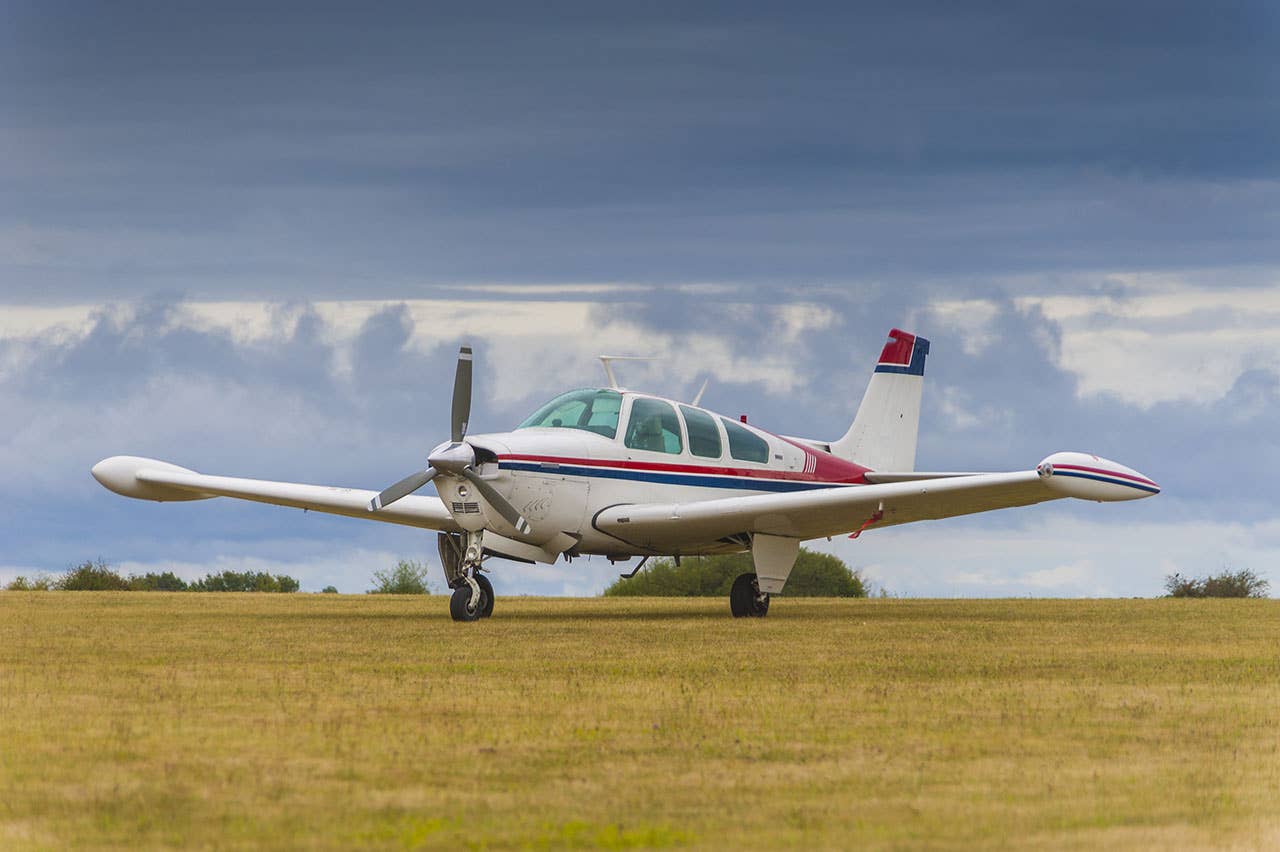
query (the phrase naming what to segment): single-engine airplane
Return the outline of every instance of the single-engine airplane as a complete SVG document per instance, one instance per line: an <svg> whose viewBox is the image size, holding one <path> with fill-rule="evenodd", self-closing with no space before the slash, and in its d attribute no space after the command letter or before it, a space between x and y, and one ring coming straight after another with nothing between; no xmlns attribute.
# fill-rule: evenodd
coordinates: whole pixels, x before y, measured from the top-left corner
<svg viewBox="0 0 1280 852"><path fill-rule="evenodd" d="M1000 473L920 472L914 469L927 340L893 328L850 427L842 437L830 441L778 435L697 406L617 387L608 357L604 361L610 387L573 390L552 399L512 431L468 436L472 391L472 350L461 347L453 389L451 438L428 453L427 466L379 492L344 488L207 475L161 461L131 456L108 457L91 470L104 487L124 496L163 502L229 497L436 530L453 620L472 621L491 615L494 603L493 587L482 572L482 561L493 554L518 561L550 563L583 555L603 555L614 561L659 555L680 556L750 551L755 571L737 577L729 597L734 617L764 617L772 595L782 591L803 541L894 525L1028 505L1068 497L1110 503L1158 494L1157 483L1127 467L1083 452L1054 452L1030 470ZM428 483L434 483L439 498L414 494Z"/></svg>

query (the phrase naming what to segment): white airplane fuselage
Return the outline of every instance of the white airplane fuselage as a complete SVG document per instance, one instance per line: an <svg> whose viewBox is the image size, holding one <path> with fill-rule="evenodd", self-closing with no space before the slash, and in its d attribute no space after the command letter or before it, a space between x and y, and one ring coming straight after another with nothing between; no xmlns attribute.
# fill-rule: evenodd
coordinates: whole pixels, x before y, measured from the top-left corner
<svg viewBox="0 0 1280 852"><path fill-rule="evenodd" d="M477 471L494 485L528 520L534 531L521 535L476 497L462 480L440 477L435 483L441 497L462 529L489 529L505 537L540 545L566 534L578 540L573 552L624 557L657 551L598 530L591 521L602 510L626 504L695 502L720 498L851 486L864 483L866 468L706 409L696 409L714 419L720 440L719 456L692 453L685 417L680 417L679 452L667 452L626 446L625 431L635 399L661 400L677 411L691 406L645 394L624 392L617 433L614 438L577 428L522 428L510 432L469 435L467 440L482 455ZM734 458L727 429L745 429L768 448L764 461ZM742 543L709 543L697 553L743 550Z"/></svg>

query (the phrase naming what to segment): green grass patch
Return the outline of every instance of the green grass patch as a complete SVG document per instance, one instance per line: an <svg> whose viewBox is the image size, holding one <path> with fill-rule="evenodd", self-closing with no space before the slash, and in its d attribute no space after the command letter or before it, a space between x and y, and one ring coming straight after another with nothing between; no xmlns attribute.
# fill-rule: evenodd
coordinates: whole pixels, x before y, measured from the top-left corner
<svg viewBox="0 0 1280 852"><path fill-rule="evenodd" d="M1280 836L1280 602L1266 600L968 601L778 599L766 619L731 619L724 600L619 598L580 600L500 599L493 620L455 625L438 598L415 596L113 594L0 592L0 847L474 848L841 847L883 848L1268 846Z"/></svg>

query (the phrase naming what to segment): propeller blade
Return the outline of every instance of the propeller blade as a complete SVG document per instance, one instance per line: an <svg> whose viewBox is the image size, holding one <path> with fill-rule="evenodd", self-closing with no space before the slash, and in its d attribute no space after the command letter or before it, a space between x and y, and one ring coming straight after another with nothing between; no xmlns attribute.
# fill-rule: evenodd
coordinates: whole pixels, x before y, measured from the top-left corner
<svg viewBox="0 0 1280 852"><path fill-rule="evenodd" d="M527 522L513 506L488 482L481 478L472 468L468 467L462 471L462 476L474 485L484 499L500 513L505 520L522 534L527 534L531 533L531 528Z"/></svg>
<svg viewBox="0 0 1280 852"><path fill-rule="evenodd" d="M451 431L451 442L458 443L464 439L467 429L470 414L472 390L472 351L470 346L462 346L459 353L453 390Z"/></svg>
<svg viewBox="0 0 1280 852"><path fill-rule="evenodd" d="M369 512L375 512L416 491L428 483L437 475L437 471L432 467L427 467L426 469L408 476L380 492L370 503L368 508Z"/></svg>

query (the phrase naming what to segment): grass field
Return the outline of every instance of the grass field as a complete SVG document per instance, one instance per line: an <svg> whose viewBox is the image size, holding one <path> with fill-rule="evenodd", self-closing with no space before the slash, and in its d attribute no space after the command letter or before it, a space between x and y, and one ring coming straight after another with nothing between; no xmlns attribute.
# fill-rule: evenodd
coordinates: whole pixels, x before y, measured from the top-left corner
<svg viewBox="0 0 1280 852"><path fill-rule="evenodd" d="M445 599L371 596L0 592L0 848L147 846L456 848L669 847L1280 847L1280 600L1067 601L778 600L765 620L732 620L720 599L499 599L495 618L475 625L450 622Z"/></svg>

